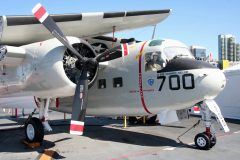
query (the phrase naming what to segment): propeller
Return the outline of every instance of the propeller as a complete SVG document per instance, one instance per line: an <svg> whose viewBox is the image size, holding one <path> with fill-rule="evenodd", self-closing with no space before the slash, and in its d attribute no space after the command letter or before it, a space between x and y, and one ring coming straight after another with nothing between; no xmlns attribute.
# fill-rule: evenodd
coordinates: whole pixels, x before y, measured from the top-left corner
<svg viewBox="0 0 240 160"><path fill-rule="evenodd" d="M76 62L75 66L81 66L81 72L82 72L77 83L77 84L74 96L72 110L72 114L70 130L70 134L82 135L83 134L84 126L84 121L87 107L88 89L88 85L87 72L88 68L97 67L100 61L105 61L108 56L114 53L117 49L121 49L121 45L117 46L102 53L97 55L96 57L92 58L83 57L69 42L63 33L52 18L47 12L45 8L39 3L32 9L32 12L38 21L44 25L46 29L48 29L51 34L56 38L67 48L79 59Z"/></svg>

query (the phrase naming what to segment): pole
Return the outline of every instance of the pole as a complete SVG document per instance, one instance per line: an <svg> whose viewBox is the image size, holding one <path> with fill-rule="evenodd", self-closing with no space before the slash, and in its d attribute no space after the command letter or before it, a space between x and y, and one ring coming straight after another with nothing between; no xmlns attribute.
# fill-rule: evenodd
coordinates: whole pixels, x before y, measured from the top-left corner
<svg viewBox="0 0 240 160"><path fill-rule="evenodd" d="M146 122L146 116L143 116L143 123L145 126Z"/></svg>
<svg viewBox="0 0 240 160"><path fill-rule="evenodd" d="M124 115L124 128L127 128L127 117L128 116Z"/></svg>
<svg viewBox="0 0 240 160"><path fill-rule="evenodd" d="M19 109L15 108L15 116L17 119L18 115L18 110Z"/></svg>
<svg viewBox="0 0 240 160"><path fill-rule="evenodd" d="M66 113L64 113L64 121L66 121Z"/></svg>

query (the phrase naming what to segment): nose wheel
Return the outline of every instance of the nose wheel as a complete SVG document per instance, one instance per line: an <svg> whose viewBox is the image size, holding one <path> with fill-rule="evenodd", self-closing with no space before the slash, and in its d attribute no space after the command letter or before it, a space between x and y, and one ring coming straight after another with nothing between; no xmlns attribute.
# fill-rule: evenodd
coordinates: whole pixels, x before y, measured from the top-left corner
<svg viewBox="0 0 240 160"><path fill-rule="evenodd" d="M195 144L199 149L206 150L210 149L210 140L208 136L204 133L200 133L198 134L197 134L194 140L195 142Z"/></svg>
<svg viewBox="0 0 240 160"><path fill-rule="evenodd" d="M201 133L200 133L195 136L194 140L195 144L197 147L198 148L202 150L208 150L214 146L215 146L216 142L216 136L214 134L210 134L210 136L209 138L209 134L208 134L205 132Z"/></svg>
<svg viewBox="0 0 240 160"><path fill-rule="evenodd" d="M212 122L211 124L212 113L214 113L217 120L221 125L226 133L227 132L230 131L229 130L224 119L221 114L221 112L217 104L213 100L209 100L200 104L202 116L202 119L205 124L206 130L205 132L197 134L195 137L194 141L197 148L204 150L208 150L214 146L216 146L215 145L217 141L216 136L215 134L211 132L211 128Z"/></svg>

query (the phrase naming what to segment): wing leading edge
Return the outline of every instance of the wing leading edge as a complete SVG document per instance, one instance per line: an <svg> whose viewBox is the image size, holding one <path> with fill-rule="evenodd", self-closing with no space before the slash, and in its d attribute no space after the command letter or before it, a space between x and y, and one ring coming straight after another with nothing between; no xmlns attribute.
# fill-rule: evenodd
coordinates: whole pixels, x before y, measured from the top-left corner
<svg viewBox="0 0 240 160"><path fill-rule="evenodd" d="M155 10L141 11L119 12L107 12L105 13L101 12L91 13L73 14L51 15L61 29L67 36L84 37L91 37L111 33L113 29L113 26L115 26L115 31L120 31L130 29L138 28L146 26L153 25L159 23L168 17L171 11L169 8L165 10ZM22 45L39 41L43 41L52 37L42 25L32 16L0 16L0 44L15 45Z"/></svg>

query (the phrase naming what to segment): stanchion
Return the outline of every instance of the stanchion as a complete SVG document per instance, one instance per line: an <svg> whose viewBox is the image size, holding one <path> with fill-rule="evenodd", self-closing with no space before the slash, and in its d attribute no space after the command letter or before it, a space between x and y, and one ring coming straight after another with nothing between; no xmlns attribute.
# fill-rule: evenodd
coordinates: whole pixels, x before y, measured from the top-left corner
<svg viewBox="0 0 240 160"><path fill-rule="evenodd" d="M146 122L146 116L143 116L143 123L145 126Z"/></svg>
<svg viewBox="0 0 240 160"><path fill-rule="evenodd" d="M64 113L64 121L66 121L66 113Z"/></svg>
<svg viewBox="0 0 240 160"><path fill-rule="evenodd" d="M127 117L128 116L124 115L124 128L127 128Z"/></svg>
<svg viewBox="0 0 240 160"><path fill-rule="evenodd" d="M19 109L15 108L15 116L17 119L18 115L18 110Z"/></svg>

